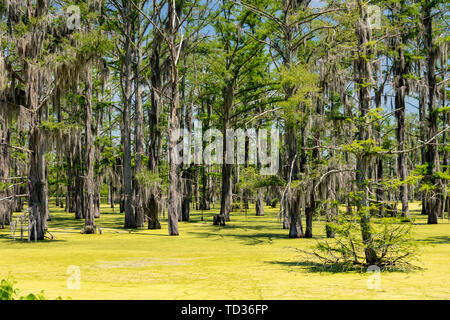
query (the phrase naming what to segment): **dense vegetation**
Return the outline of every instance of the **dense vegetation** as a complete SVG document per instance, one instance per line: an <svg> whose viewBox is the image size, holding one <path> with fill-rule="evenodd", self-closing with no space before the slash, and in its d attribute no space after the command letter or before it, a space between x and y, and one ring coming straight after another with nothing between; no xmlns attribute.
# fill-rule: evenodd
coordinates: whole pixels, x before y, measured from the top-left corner
<svg viewBox="0 0 450 320"><path fill-rule="evenodd" d="M450 172L448 85L448 2L439 0L269 1L128 0L30 1L5 0L0 5L0 228L26 226L29 240L55 239L48 224L53 218L49 203L50 197L74 219L83 220L82 234L101 233L101 203L119 207L125 229L160 229L162 217L166 217L169 236L180 235L179 221L191 221L191 209L209 211L215 203L221 203L213 223L227 227L233 219L232 210L246 210L254 203L249 215L264 216L264 207L280 208L277 217L288 238L314 238L314 218L323 218L327 241L304 253L321 263L350 267L376 265L384 268L409 266L413 254L410 203L418 200L429 225L450 214L449 180ZM210 148L215 135L214 161L208 162L201 151ZM247 130L241 146L229 132ZM21 218L13 219L13 212L24 212ZM277 155L266 162L268 152ZM267 140L259 134L265 129Z"/></svg>

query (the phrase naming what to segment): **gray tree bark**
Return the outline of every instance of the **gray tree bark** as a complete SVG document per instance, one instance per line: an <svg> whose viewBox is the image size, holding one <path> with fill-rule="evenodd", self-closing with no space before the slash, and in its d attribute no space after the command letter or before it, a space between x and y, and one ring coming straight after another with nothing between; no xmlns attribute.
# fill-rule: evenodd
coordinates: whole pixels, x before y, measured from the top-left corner
<svg viewBox="0 0 450 320"><path fill-rule="evenodd" d="M92 234L96 232L94 221L95 211L94 204L94 144L92 130L92 119L93 115L92 110L92 71L91 66L88 66L88 70L86 76L85 106L85 167L84 188L85 224L82 233L87 234Z"/></svg>
<svg viewBox="0 0 450 320"><path fill-rule="evenodd" d="M355 62L355 82L358 88L359 105L359 109L362 119L366 116L370 110L371 104L371 97L370 86L364 85L372 82L372 74L370 62L366 57L370 55L367 43L371 41L371 34L369 26L367 12L361 0L357 0L360 13L360 18L357 23L356 34L359 53L357 60ZM366 262L371 265L376 263L378 258L376 252L373 247L373 239L370 227L370 213L368 209L369 205L368 200L368 192L366 187L369 174L370 160L366 154L357 155L356 178L358 188L359 196L357 203L357 208L360 219L361 232L365 248L365 254ZM364 122L358 125L358 141L364 141L370 138L370 133L368 125Z"/></svg>
<svg viewBox="0 0 450 320"><path fill-rule="evenodd" d="M135 93L135 174L141 173L143 169L144 140L143 133L143 122L142 89L141 83L142 79L140 69L142 62L142 49L138 41L135 51L134 75ZM134 179L134 207L136 222L136 227L141 228L145 227L144 206L144 196L142 188L139 183L138 179ZM141 15L138 15L138 25L139 27L138 38L139 40L142 32L141 27L140 28L141 23L140 19Z"/></svg>
<svg viewBox="0 0 450 320"><path fill-rule="evenodd" d="M428 88L428 98L427 102L428 112L427 131L429 135L428 137L431 138L437 135L438 131L438 125L439 119L436 110L436 95L437 91L436 78L436 69L437 51L433 39L433 16L432 11L433 2L427 1L424 8L423 23L425 30L425 37L424 42L427 55L427 68L426 73ZM438 139L437 137L427 145L425 154L428 165L428 170L426 179L436 185L437 179L433 177L435 172L439 171L440 167L440 162L438 150ZM428 213L428 224L438 224L438 217L441 211L442 201L442 196L439 190L436 195L425 194L424 205L423 206Z"/></svg>
<svg viewBox="0 0 450 320"><path fill-rule="evenodd" d="M394 75L395 97L395 104L397 123L397 131L396 129L398 144L398 150L405 150L406 111L405 98L405 93L407 89L407 85L405 77L408 72L404 54L403 41L403 37L398 45L396 58L394 61ZM398 167L399 177L401 181L405 181L408 175L407 164L407 154L403 153L398 153ZM401 184L400 188L402 207L402 217L409 217L408 194L408 184Z"/></svg>
<svg viewBox="0 0 450 320"><path fill-rule="evenodd" d="M133 208L132 168L131 167L131 114L132 92L132 82L131 78L132 72L132 55L133 49L132 45L133 27L134 24L132 12L132 5L130 1L122 1L123 9L124 36L125 40L124 48L125 54L122 69L123 93L123 129L122 133L123 141L123 182L124 204L125 219L124 228L136 228L136 221Z"/></svg>
<svg viewBox="0 0 450 320"><path fill-rule="evenodd" d="M10 140L10 130L9 130L5 112L7 110L1 110L0 113L0 229L3 229L5 225L8 225L11 219L12 209L12 202L10 199L6 199L10 196L8 185L11 181L10 180L10 152L9 148ZM1 108L6 108L6 106L1 106Z"/></svg>
<svg viewBox="0 0 450 320"><path fill-rule="evenodd" d="M223 144L223 152L222 175L221 203L220 214L224 216L226 221L230 221L230 216L232 200L232 174L233 164L227 164L228 153L231 152L227 147L227 140L231 138L227 136L227 130L231 128L230 121L231 113L233 108L235 92L235 81L230 79L224 89L223 94L224 101L223 110L223 135L224 139Z"/></svg>
<svg viewBox="0 0 450 320"><path fill-rule="evenodd" d="M176 35L178 30L177 23L177 19L180 15L177 11L181 9L180 7L176 7L175 1L169 1L168 10L169 28L168 32L171 69L170 88L171 86L169 125L169 177L168 200L168 223L169 235L174 236L179 235L178 224L178 218L181 213L179 212L181 199L177 188L179 184L178 161L179 156L176 146L177 143L176 134L179 124L179 120L177 114L180 107L180 99L178 83L179 79L177 64L178 64L178 59L176 41Z"/></svg>

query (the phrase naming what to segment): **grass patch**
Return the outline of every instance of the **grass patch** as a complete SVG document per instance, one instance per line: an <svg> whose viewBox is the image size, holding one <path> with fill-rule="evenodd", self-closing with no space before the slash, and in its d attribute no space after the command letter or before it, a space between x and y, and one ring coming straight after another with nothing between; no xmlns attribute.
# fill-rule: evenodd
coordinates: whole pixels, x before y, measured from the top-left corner
<svg viewBox="0 0 450 320"><path fill-rule="evenodd" d="M213 215L218 213L218 208L203 212L203 220L201 211L193 211L191 222L180 223L180 237L167 236L167 221L162 219L162 230L123 230L124 216L106 206L102 206L102 217L95 222L103 229L103 234L84 235L80 233L85 223L51 205L51 218L49 229L56 239L33 243L15 241L10 237L9 229L0 230L0 279L5 279L10 271L24 294L45 291L46 298L69 297L73 299L450 299L450 271L448 267L450 250L450 225L447 220L440 220L438 225L426 225L426 216L421 216L418 204L411 204L414 221L413 236L419 247L418 261L423 270L411 272L381 272L381 291L369 290L367 284L368 274L354 270L343 273L335 270L327 270L302 260L294 248L309 250L316 244L316 240L325 238L324 220L314 220L313 231L314 239L289 239L287 230L282 229L276 217L278 208L265 207L265 216L256 218L254 206L246 214L234 211L226 227L212 226ZM79 266L81 280L79 289L70 290L67 285L70 275L68 266Z"/></svg>

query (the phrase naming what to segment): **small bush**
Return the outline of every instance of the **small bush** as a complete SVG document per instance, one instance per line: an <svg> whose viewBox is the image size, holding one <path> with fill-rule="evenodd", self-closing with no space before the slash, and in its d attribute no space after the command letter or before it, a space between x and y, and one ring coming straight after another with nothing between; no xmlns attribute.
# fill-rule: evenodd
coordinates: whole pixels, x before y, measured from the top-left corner
<svg viewBox="0 0 450 320"><path fill-rule="evenodd" d="M327 227L333 229L336 238L319 241L312 252L301 250L296 250L307 256L307 260L316 264L320 263L325 267L340 267L344 270L367 267L374 264L383 270L392 269L390 270L399 269L404 270L418 268L411 263L416 254L416 247L413 243L411 237L411 225L403 223L398 218L387 218L379 219L379 224L371 228L372 240L370 245L363 242L361 234L361 229L358 217L352 216L341 215L338 222L327 224ZM377 258L375 263L368 264L366 260L365 251L369 246L376 252Z"/></svg>
<svg viewBox="0 0 450 320"><path fill-rule="evenodd" d="M10 276L6 279L1 280L0 285L0 300L46 300L45 296L43 291L37 294L33 294L31 293L25 296L19 296L20 290L14 287L16 283L16 281Z"/></svg>

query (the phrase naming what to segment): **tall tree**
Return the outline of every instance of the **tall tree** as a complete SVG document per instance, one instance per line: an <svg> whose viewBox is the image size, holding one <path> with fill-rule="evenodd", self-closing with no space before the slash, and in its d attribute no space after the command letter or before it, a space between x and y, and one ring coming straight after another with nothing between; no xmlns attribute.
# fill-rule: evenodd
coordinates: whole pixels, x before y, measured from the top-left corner
<svg viewBox="0 0 450 320"><path fill-rule="evenodd" d="M358 90L359 112L363 120L358 126L358 141L362 144L370 144L371 135L370 128L367 122L368 115L371 110L371 94L370 89L373 84L372 68L368 57L371 57L373 53L370 43L372 41L370 23L367 8L367 3L361 0L357 0L357 7L359 18L357 22L355 32L357 39L357 51L354 69L355 77L355 84ZM364 243L366 260L368 264L375 264L377 260L377 256L376 252L373 248L373 239L371 231L370 217L368 197L368 192L366 187L369 175L370 155L363 152L357 155L356 176L358 190L357 209L360 220L362 236Z"/></svg>
<svg viewBox="0 0 450 320"><path fill-rule="evenodd" d="M423 12L422 20L424 31L424 47L426 54L426 75L428 91L427 94L427 107L428 111L427 126L428 139L432 140L427 144L425 156L427 164L426 181L430 183L434 186L438 183L436 174L440 169L440 161L438 145L439 144L438 133L438 127L439 123L437 97L436 65L438 56L438 48L435 43L433 31L434 10L439 10L440 1L427 1L423 2L422 8ZM423 206L428 212L428 224L437 224L439 215L441 211L442 201L442 193L437 189L436 192L427 192L423 202Z"/></svg>

